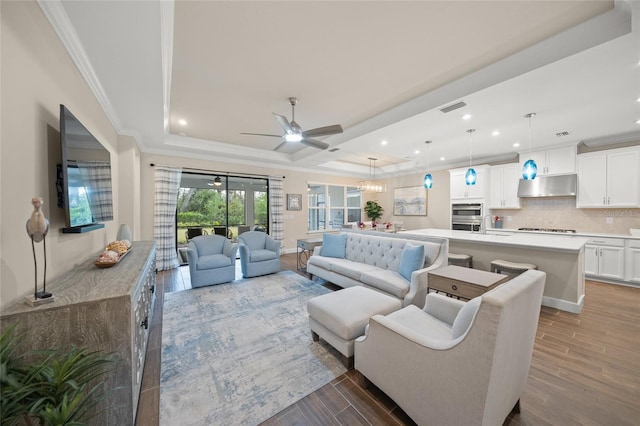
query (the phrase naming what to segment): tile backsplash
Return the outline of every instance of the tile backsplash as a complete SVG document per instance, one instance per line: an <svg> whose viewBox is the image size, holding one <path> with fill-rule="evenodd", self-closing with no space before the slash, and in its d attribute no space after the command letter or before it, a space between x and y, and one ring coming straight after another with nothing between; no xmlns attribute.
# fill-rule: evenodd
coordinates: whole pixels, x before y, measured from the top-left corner
<svg viewBox="0 0 640 426"><path fill-rule="evenodd" d="M629 228L640 228L640 209L622 209L618 208L612 209L576 209L576 197L551 197L549 198L521 198L521 209L517 210L493 209L489 213L502 217L504 228L516 229L522 227L574 229L579 232L586 232L620 234L630 234Z"/></svg>

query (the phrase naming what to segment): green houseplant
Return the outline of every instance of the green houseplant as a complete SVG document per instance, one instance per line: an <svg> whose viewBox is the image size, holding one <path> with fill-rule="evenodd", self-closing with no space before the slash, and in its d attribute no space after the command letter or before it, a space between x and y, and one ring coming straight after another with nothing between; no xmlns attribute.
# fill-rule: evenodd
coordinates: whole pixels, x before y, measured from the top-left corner
<svg viewBox="0 0 640 426"><path fill-rule="evenodd" d="M67 351L56 349L21 353L19 347L20 338L14 335L15 325L4 330L0 336L0 401L1 425L33 424L58 426L67 425L81 425L96 413L94 408L108 394L104 391L101 377L115 366L117 359L111 355L97 352L90 352L83 348L73 348Z"/></svg>
<svg viewBox="0 0 640 426"><path fill-rule="evenodd" d="M372 226L375 226L376 221L383 215L384 209L379 205L377 201L367 201L364 209L367 216L372 222Z"/></svg>

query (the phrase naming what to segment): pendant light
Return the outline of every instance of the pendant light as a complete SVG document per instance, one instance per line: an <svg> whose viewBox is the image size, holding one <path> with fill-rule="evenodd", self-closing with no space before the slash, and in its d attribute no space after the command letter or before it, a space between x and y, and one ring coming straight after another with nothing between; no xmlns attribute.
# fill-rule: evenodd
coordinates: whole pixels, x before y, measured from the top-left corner
<svg viewBox="0 0 640 426"><path fill-rule="evenodd" d="M386 192L386 185L382 183L375 180L375 164L376 158L368 157L369 163L370 181L360 181L358 184L358 190L365 192L372 193L382 193Z"/></svg>
<svg viewBox="0 0 640 426"><path fill-rule="evenodd" d="M469 133L469 168L465 175L465 182L467 186L471 186L476 184L477 176L476 170L472 168L472 135L475 131L475 129L470 129L466 131Z"/></svg>
<svg viewBox="0 0 640 426"><path fill-rule="evenodd" d="M424 177L424 188L427 189L431 189L433 185L433 180L432 176L429 172L430 167L430 145L433 141L427 141L424 143L428 145L427 160L427 172Z"/></svg>
<svg viewBox="0 0 640 426"><path fill-rule="evenodd" d="M537 174L537 165L533 159L531 159L531 143L532 139L531 122L531 118L537 114L535 113L530 113L523 116L528 119L529 123L529 159L525 162L523 166L522 175L524 180L534 180Z"/></svg>

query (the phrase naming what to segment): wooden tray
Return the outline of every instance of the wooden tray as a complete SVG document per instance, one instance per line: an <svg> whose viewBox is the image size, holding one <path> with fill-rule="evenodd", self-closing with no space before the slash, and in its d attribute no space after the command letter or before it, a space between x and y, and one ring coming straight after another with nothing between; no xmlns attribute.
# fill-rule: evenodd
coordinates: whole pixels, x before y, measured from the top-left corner
<svg viewBox="0 0 640 426"><path fill-rule="evenodd" d="M120 256L116 262L100 262L97 258L94 262L95 265L100 268L109 268L116 265L118 263L131 251L131 247L130 249Z"/></svg>

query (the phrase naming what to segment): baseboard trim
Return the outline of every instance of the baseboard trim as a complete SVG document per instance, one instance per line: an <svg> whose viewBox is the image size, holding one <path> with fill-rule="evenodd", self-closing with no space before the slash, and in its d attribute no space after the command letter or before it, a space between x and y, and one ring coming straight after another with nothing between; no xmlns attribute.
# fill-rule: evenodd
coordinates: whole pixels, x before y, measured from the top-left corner
<svg viewBox="0 0 640 426"><path fill-rule="evenodd" d="M545 306L577 314L581 313L584 303L584 295L581 295L578 302L570 302L565 300L544 296L543 295L542 301L542 305Z"/></svg>

